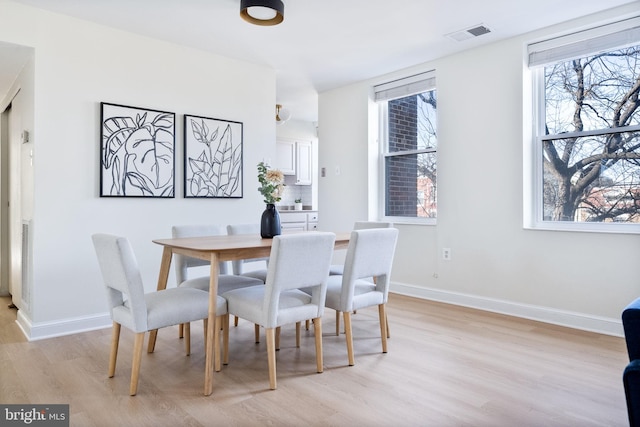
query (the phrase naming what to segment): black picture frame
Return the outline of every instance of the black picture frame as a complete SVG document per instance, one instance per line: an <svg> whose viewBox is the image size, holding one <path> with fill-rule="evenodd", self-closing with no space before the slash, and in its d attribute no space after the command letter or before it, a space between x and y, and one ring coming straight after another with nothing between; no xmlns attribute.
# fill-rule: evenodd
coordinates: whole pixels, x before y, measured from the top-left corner
<svg viewBox="0 0 640 427"><path fill-rule="evenodd" d="M243 123L239 122L193 115L184 115L184 198L243 198Z"/></svg>
<svg viewBox="0 0 640 427"><path fill-rule="evenodd" d="M126 197L175 198L175 113L145 108L101 102L100 197Z"/></svg>

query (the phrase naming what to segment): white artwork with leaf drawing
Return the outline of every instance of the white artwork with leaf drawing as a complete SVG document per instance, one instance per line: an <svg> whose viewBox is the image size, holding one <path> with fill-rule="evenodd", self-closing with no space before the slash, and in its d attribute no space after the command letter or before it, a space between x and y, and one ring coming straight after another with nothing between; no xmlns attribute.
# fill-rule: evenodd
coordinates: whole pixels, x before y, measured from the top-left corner
<svg viewBox="0 0 640 427"><path fill-rule="evenodd" d="M184 115L184 175L184 197L191 198L243 198L242 159L243 124L238 122L188 115Z"/></svg>
<svg viewBox="0 0 640 427"><path fill-rule="evenodd" d="M142 197L173 198L175 193L174 189L175 151L175 113L105 103L101 103L101 160L100 197Z"/></svg>

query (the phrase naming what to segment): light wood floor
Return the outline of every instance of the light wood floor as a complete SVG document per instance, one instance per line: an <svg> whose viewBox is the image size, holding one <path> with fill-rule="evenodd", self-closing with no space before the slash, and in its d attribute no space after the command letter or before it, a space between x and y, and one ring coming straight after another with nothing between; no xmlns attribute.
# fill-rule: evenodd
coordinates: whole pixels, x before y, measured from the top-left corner
<svg viewBox="0 0 640 427"><path fill-rule="evenodd" d="M144 353L137 396L131 398L128 393L133 335L123 327L116 377L107 378L110 329L27 343L15 323L15 310L7 309L8 298L0 298L0 403L69 404L71 426L321 426L628 426L621 376L627 361L624 340L530 321L391 294L388 310L391 334L388 354L380 353L376 310L360 310L353 318L356 365L348 368L344 335L335 337L334 311L327 310L323 324L325 373L315 373L313 332L303 332L302 348L295 348L295 327L284 328L277 357L278 391L269 391L264 337L260 344L253 343L253 325L241 320L239 327L231 329L230 364L214 375L214 393L203 397L204 360L201 322L192 324L192 355L186 358L175 327L160 331L155 354Z"/></svg>

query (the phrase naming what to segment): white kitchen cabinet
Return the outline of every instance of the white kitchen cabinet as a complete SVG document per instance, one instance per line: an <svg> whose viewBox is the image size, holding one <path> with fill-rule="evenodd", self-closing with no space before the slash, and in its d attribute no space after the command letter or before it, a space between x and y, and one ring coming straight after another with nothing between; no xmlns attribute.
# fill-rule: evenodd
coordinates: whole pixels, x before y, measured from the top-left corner
<svg viewBox="0 0 640 427"><path fill-rule="evenodd" d="M276 163L275 167L281 171L282 171L284 175L296 175L296 144L294 141L290 141L278 140L276 146Z"/></svg>
<svg viewBox="0 0 640 427"><path fill-rule="evenodd" d="M310 231L316 231L317 229L318 213L316 212L310 212L308 213L307 214L307 225L306 229Z"/></svg>
<svg viewBox="0 0 640 427"><path fill-rule="evenodd" d="M312 146L310 142L296 142L296 185L312 185Z"/></svg>
<svg viewBox="0 0 640 427"><path fill-rule="evenodd" d="M284 211L280 212L279 211L281 223L281 229L286 230L296 230L300 231L313 230L317 230L318 215L317 211Z"/></svg>
<svg viewBox="0 0 640 427"><path fill-rule="evenodd" d="M280 170L286 175L295 175L295 185L312 185L313 155L311 142L305 141L299 141L278 139L276 146L276 163L275 167Z"/></svg>
<svg viewBox="0 0 640 427"><path fill-rule="evenodd" d="M306 223L302 222L288 223L281 222L281 229L284 230L288 230L305 231L306 229Z"/></svg>

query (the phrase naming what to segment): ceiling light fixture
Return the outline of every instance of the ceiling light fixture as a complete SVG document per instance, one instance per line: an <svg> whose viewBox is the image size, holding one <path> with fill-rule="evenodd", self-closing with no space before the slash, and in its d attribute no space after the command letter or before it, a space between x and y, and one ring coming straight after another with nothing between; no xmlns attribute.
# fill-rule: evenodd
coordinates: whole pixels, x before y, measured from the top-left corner
<svg viewBox="0 0 640 427"><path fill-rule="evenodd" d="M283 109L281 104L276 104L276 124L280 125L290 119L291 115L291 114L288 110L284 109Z"/></svg>
<svg viewBox="0 0 640 427"><path fill-rule="evenodd" d="M280 0L241 0L240 12L240 16L246 21L253 24L263 26L272 26L281 23L284 19L284 3Z"/></svg>

